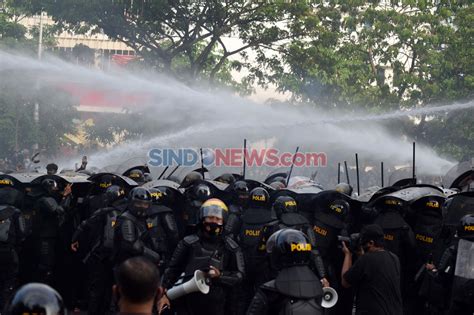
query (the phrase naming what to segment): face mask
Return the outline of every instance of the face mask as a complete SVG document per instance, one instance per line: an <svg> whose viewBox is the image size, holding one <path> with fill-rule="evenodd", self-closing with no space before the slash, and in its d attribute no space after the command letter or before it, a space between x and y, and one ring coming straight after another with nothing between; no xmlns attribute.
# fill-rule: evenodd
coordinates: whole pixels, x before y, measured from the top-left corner
<svg viewBox="0 0 474 315"><path fill-rule="evenodd" d="M221 234L222 232L222 225L215 223L203 223L204 231L207 233L211 236L217 236Z"/></svg>

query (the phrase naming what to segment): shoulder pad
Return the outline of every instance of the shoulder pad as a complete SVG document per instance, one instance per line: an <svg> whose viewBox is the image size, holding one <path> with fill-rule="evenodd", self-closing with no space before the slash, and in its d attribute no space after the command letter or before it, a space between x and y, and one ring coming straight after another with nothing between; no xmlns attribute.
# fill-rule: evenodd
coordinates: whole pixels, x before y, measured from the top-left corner
<svg viewBox="0 0 474 315"><path fill-rule="evenodd" d="M225 237L225 241L226 247L227 248L233 252L237 251L240 247L236 241L230 237Z"/></svg>
<svg viewBox="0 0 474 315"><path fill-rule="evenodd" d="M184 244L189 245L191 245L199 241L199 237L195 234L191 234L193 235L189 235L185 237L184 236L183 242L184 240Z"/></svg>

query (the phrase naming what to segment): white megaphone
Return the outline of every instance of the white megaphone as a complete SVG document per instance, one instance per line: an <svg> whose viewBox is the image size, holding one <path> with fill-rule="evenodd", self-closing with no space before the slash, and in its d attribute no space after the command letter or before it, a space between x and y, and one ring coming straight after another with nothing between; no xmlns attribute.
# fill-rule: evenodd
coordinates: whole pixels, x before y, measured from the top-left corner
<svg viewBox="0 0 474 315"><path fill-rule="evenodd" d="M173 287L168 290L166 294L169 300L174 300L182 296L190 293L199 291L204 294L208 294L210 289L208 284L206 281L205 273L200 270L196 270L193 278L186 282L177 286Z"/></svg>
<svg viewBox="0 0 474 315"><path fill-rule="evenodd" d="M323 289L323 298L321 304L322 307L325 308L331 308L337 303L338 299L338 295L335 289L334 289L330 287L326 287L324 288Z"/></svg>

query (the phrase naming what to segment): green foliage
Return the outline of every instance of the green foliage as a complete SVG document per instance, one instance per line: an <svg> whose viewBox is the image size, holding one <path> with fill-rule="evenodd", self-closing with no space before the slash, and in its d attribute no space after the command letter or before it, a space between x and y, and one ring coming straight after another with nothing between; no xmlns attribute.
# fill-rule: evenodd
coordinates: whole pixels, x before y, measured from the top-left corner
<svg viewBox="0 0 474 315"><path fill-rule="evenodd" d="M71 103L70 96L56 89L43 87L33 79L24 73L6 70L1 70L0 75L0 126L0 144L2 148L1 157L11 157L17 151L26 148L31 148L33 144L38 143L40 149L46 150L48 154L54 154L59 148L64 134L75 130L71 120L76 115ZM37 53L38 31L36 27L29 30L15 21L15 17L20 11L7 10L0 15L0 49L21 51L26 54L34 55ZM53 35L56 29L45 26L43 34L44 46L49 47L55 43ZM34 123L34 113L35 103L39 103L39 126Z"/></svg>
<svg viewBox="0 0 474 315"><path fill-rule="evenodd" d="M31 79L22 74L15 72L2 71L1 75L9 78L9 80L0 80L0 146L2 147L1 158L12 156L14 152L26 148L31 148L33 144L37 143L41 149L52 155L58 150L63 138L63 134L74 132L74 126L71 120L77 115L73 107L69 95L53 88L47 88L37 84ZM39 126L34 121L34 108L37 101L39 108Z"/></svg>
<svg viewBox="0 0 474 315"><path fill-rule="evenodd" d="M262 55L261 63L256 71L261 75L263 63L270 74L265 78L276 84L279 90L291 92L296 101L312 102L316 106L328 109L341 108L352 110L363 108L371 112L384 112L401 108L426 106L433 104L445 104L472 99L474 95L474 4L470 1L402 1L378 1L312 1L312 6L305 8L304 18L294 21L293 29L304 30L306 34L305 38L296 37L279 48L279 54L270 57ZM472 141L473 127L473 114L456 113L438 117L418 117L422 122L415 125L411 119L397 124L396 129L411 138L420 140L433 146L441 153L456 157L473 156L474 145Z"/></svg>
<svg viewBox="0 0 474 315"><path fill-rule="evenodd" d="M403 7L399 2L374 1L369 3L362 1L314 1L312 7L308 7L304 19L295 22L294 28L305 28L308 34L305 38L292 41L280 48L281 54L267 59L267 66L272 72L270 80L278 85L280 90L292 92L297 99L314 102L327 108L339 107L352 108L362 106L375 111L403 106L410 106L442 101L451 101L472 96L472 58L473 52L472 41L472 15L473 5L459 2L441 2L437 5L422 2L404 3ZM393 70L393 77L386 80L385 75L386 68Z"/></svg>
<svg viewBox="0 0 474 315"><path fill-rule="evenodd" d="M288 31L289 22L303 11L298 5L289 4L282 1L190 1L140 0L136 1L88 0L40 0L35 7L29 3L21 5L28 8L30 13L37 13L40 7L50 15L61 25L79 32L102 30L109 37L122 41L134 49L148 65L188 82L204 78L214 84L223 84L235 87L242 92L248 92L251 81L234 82L229 72L236 67L249 67L246 58L246 51L264 46L271 47L279 41L293 36ZM238 64L230 60L240 54L242 61ZM238 38L240 43L234 40L233 44L229 44L229 37Z"/></svg>

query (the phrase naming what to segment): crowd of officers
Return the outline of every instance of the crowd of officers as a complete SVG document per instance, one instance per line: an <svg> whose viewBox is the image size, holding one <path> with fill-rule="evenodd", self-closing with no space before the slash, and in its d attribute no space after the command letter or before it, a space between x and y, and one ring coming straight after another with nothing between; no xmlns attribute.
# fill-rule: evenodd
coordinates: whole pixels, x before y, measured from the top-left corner
<svg viewBox="0 0 474 315"><path fill-rule="evenodd" d="M4 306L19 283L38 282L50 285L59 291L70 308L86 311L90 314L115 313L117 297L112 294L113 268L130 257L144 256L157 265L162 275L162 287L169 291L178 281L185 282L192 278L196 270L203 270L210 280L210 291L207 295L197 292L186 295L175 301L169 301L166 295L157 302L156 311L165 314L353 314L355 289L346 287L341 276L345 254L349 251L356 253L362 245L356 234L366 224L376 223L383 229L386 249L392 252L401 265L400 282L404 314L442 313L473 314L472 281L465 285L461 293L452 294L457 243L461 239L474 240L474 214L463 217L452 243L436 261L418 248L412 228L398 208L392 206L367 215L362 221L351 212L350 198L351 190L348 185L339 185L337 189L344 198L325 200L314 213L301 212L295 199L285 194L274 199L264 184L254 187L244 180L236 180L230 173L218 179L229 185L227 197L217 196L199 172L190 172L180 184L181 194L166 186L138 186L129 191L110 173L102 176L91 194L83 199L78 211L71 208L72 192L70 184L61 188L53 178L41 180L41 190L26 207L20 191L10 187L0 188L0 307ZM323 287L334 287L339 294L339 302L331 309L322 309ZM135 170L128 175L140 183L146 182L141 171ZM277 179L271 187L283 188L287 181ZM341 239L347 240L342 249Z"/></svg>

